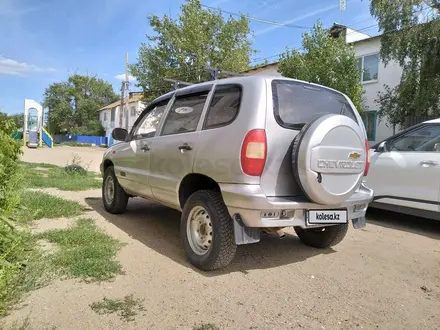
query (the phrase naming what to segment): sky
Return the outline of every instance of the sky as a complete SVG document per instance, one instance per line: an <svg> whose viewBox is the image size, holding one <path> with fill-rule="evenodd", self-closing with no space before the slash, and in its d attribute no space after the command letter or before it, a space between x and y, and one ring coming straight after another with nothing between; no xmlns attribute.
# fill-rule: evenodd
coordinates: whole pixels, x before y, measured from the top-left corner
<svg viewBox="0 0 440 330"><path fill-rule="evenodd" d="M42 103L45 89L51 84L65 80L73 73L96 75L110 82L118 94L125 67L125 53L129 52L129 63L135 63L137 56L137 50L142 42L147 42L146 35L153 33L148 24L147 17L154 14L159 16L166 14L177 17L184 0L16 0L0 0L0 112L5 112L10 114L23 112L25 97ZM201 0L203 4L236 13L240 12L256 18L306 27L311 27L318 19L328 28L336 21L370 35L378 34L376 22L369 14L369 0L347 0L346 11L342 13L339 9L339 0L205 0ZM287 48L300 47L303 29L268 24L250 20L250 26L253 31L253 46L258 52L252 59L252 65L261 62L266 58L271 62L277 60L277 55ZM132 82L130 90L137 90Z"/></svg>

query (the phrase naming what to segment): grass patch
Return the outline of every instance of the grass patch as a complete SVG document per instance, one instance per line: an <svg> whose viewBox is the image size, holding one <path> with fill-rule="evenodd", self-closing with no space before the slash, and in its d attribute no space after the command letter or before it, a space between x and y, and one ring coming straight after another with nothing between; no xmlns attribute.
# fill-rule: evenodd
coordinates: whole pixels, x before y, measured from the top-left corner
<svg viewBox="0 0 440 330"><path fill-rule="evenodd" d="M48 164L34 163L22 163L24 170L25 180L27 188L56 188L67 191L78 191L92 189L96 189L101 187L101 181L96 179L101 177L96 173L91 172L87 172L82 173L73 171L67 171L62 167ZM38 168L46 168L49 170L38 170Z"/></svg>
<svg viewBox="0 0 440 330"><path fill-rule="evenodd" d="M132 295L128 295L121 299L111 299L105 298L99 302L95 302L90 305L93 311L100 315L117 313L122 320L129 321L133 321L135 316L141 311L144 311L143 300L139 299L134 299Z"/></svg>
<svg viewBox="0 0 440 330"><path fill-rule="evenodd" d="M45 218L72 217L82 214L83 208L78 202L67 200L62 198L38 191L24 191L21 196L21 207L16 212L16 218L19 222L24 223L34 220Z"/></svg>
<svg viewBox="0 0 440 330"><path fill-rule="evenodd" d="M3 253L0 259L2 266L0 272L0 315L3 316L7 314L11 306L19 302L24 294L28 292L39 288L47 284L50 279L50 266L45 258L38 248L36 243L36 239L28 232L15 230L15 238L12 244L13 248Z"/></svg>
<svg viewBox="0 0 440 330"><path fill-rule="evenodd" d="M209 324L202 324L198 326L196 326L192 329L195 330L220 330L220 328L212 324L208 323Z"/></svg>
<svg viewBox="0 0 440 330"><path fill-rule="evenodd" d="M38 167L41 168L58 168L59 166L47 163L41 163L25 162L19 161L20 165L25 168L30 169Z"/></svg>
<svg viewBox="0 0 440 330"><path fill-rule="evenodd" d="M73 227L65 229L57 229L48 231L37 235L37 237L59 245L59 250L54 253L49 257L52 265L61 270L61 274L71 277L79 278L87 282L94 281L105 281L113 279L116 275L122 273L122 269L119 262L115 257L122 244L99 230L92 219L79 219Z"/></svg>

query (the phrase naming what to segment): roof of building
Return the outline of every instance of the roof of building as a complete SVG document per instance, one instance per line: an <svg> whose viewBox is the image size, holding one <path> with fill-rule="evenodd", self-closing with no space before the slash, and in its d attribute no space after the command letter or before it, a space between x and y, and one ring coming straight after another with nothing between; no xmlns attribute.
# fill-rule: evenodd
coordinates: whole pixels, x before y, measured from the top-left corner
<svg viewBox="0 0 440 330"><path fill-rule="evenodd" d="M247 70L239 72L242 73L249 73L254 71L258 71L262 69L264 69L275 66L280 62L276 61L278 62L275 62L259 65Z"/></svg>
<svg viewBox="0 0 440 330"><path fill-rule="evenodd" d="M143 97L143 93L141 92L131 92L128 101L129 104L132 103L136 102L141 101ZM111 109L121 105L121 100L119 100L105 106L98 110L99 111Z"/></svg>

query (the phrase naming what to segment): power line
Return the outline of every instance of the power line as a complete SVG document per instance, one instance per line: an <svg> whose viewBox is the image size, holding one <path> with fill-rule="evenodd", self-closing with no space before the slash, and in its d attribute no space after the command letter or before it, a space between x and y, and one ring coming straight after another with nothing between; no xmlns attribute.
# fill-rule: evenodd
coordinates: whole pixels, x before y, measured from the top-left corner
<svg viewBox="0 0 440 330"><path fill-rule="evenodd" d="M370 29L374 27L378 27L378 26L377 22L376 24L372 25L356 30L346 33L346 36L360 32L366 30ZM256 62L260 60L264 60L263 61L268 59L278 57L284 54L286 52L281 52L281 53L273 55L268 57L262 58L258 58L251 60L251 64ZM393 32L396 31L396 30L392 31L388 31L387 33ZM347 28L349 28L348 26ZM300 47L299 49L301 49Z"/></svg>
<svg viewBox="0 0 440 330"><path fill-rule="evenodd" d="M312 27L309 27L297 25L286 23L278 22L254 17L243 14L236 13L213 7L207 5L201 4L202 7L208 8L213 10L222 12L235 16L241 17L245 17L246 19L268 24L284 27L296 28L301 29L309 29Z"/></svg>

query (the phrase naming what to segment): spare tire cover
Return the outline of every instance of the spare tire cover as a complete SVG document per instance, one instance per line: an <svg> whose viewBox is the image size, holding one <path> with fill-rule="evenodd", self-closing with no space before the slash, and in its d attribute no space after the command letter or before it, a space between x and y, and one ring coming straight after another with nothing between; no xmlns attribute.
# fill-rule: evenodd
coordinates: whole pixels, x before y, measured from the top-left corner
<svg viewBox="0 0 440 330"><path fill-rule="evenodd" d="M342 203L350 197L359 186L362 180L366 162L366 146L364 133L356 122L347 116L330 114L319 118L307 124L295 138L292 151L293 172L298 183L304 192L311 201L321 204L333 205Z"/></svg>

